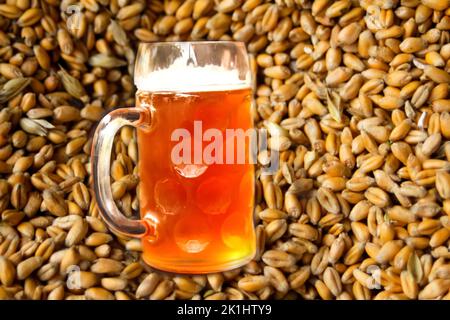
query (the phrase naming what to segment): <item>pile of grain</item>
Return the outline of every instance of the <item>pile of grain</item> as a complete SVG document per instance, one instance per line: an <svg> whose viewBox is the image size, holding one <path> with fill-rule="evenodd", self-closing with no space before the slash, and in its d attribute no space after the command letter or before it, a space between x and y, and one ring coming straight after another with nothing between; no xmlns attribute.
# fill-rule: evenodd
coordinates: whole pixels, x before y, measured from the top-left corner
<svg viewBox="0 0 450 320"><path fill-rule="evenodd" d="M225 0L147 1L115 0L1 0L0 11L0 299L412 299L450 298L450 142L450 74L450 0L337 0ZM133 66L138 41L187 40L244 40L250 53L255 82L254 116L258 127L266 127L271 135L281 137L269 146L281 152L281 169L274 175L257 180L256 210L258 250L255 260L238 270L204 276L174 276L156 272L140 262L140 241L119 238L110 233L100 218L92 192L89 159L92 129L105 112L115 107L134 106ZM116 139L112 169L114 197L122 211L130 217L138 207L136 164L138 159L135 134L131 128L124 128ZM264 165L270 154L260 153L257 160Z"/></svg>

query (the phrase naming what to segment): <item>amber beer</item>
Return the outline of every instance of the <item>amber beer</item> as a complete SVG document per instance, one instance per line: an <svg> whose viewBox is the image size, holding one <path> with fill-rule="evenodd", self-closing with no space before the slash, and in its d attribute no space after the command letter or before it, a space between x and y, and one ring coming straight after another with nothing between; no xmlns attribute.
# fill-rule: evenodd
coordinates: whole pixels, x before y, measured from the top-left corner
<svg viewBox="0 0 450 320"><path fill-rule="evenodd" d="M255 246L252 216L254 188L254 169L251 162L241 163L227 163L226 159L221 163L205 164L205 158L195 164L196 151L194 144L201 138L194 131L194 123L201 123L204 132L211 128L221 131L223 138L223 154L225 159L227 145L233 142L237 154L238 142L227 137L225 130L241 129L246 132L252 128L252 118L250 110L250 89L245 89L219 91L173 93L156 93L141 91L137 92L137 107L153 108L153 125L150 131L144 128L138 128L140 189L140 205L141 215L145 220L146 216L159 221L158 240L153 242L144 241L144 259L149 264L162 269L175 271L172 266L180 261L191 261L183 267L184 271L196 272L219 270L252 254ZM172 158L173 150L180 141L173 141L173 133L185 128L191 138L190 163L175 164ZM203 152L210 141L200 141ZM246 138L245 145L246 152L250 141Z"/></svg>

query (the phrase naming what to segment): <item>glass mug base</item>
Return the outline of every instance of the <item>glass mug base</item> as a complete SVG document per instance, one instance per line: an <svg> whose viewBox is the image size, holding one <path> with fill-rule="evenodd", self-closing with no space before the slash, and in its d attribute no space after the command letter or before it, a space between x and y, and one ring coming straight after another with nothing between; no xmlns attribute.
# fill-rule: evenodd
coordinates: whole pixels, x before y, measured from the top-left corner
<svg viewBox="0 0 450 320"><path fill-rule="evenodd" d="M238 259L214 264L207 260L197 260L190 258L186 260L166 261L157 260L153 258L150 258L145 255L142 256L142 260L148 265L153 268L157 270L166 272L182 274L205 274L221 272L227 271L241 267L253 260L255 253Z"/></svg>

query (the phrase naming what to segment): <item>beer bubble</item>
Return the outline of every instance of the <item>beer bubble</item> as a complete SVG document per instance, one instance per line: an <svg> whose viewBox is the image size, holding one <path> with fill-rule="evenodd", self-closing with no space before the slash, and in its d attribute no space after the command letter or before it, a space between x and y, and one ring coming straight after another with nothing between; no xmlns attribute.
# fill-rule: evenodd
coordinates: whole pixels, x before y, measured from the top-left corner
<svg viewBox="0 0 450 320"><path fill-rule="evenodd" d="M189 213L182 217L176 224L174 230L174 235L175 241L178 247L184 251L188 253L198 253L202 251L207 247L211 240L211 235L207 224L201 214L195 213Z"/></svg>
<svg viewBox="0 0 450 320"><path fill-rule="evenodd" d="M197 204L202 211L208 214L222 214L226 212L231 203L232 199L232 185L228 181L226 177L210 177L201 183L197 189L196 194L196 198Z"/></svg>
<svg viewBox="0 0 450 320"><path fill-rule="evenodd" d="M183 208L185 206L187 197L182 185L173 179L167 178L159 180L155 185L154 194L155 201L164 214L178 214Z"/></svg>
<svg viewBox="0 0 450 320"><path fill-rule="evenodd" d="M207 165L199 164L178 164L180 165L175 165L174 168L178 174L179 174L185 178L196 178L200 176L206 171L208 167Z"/></svg>

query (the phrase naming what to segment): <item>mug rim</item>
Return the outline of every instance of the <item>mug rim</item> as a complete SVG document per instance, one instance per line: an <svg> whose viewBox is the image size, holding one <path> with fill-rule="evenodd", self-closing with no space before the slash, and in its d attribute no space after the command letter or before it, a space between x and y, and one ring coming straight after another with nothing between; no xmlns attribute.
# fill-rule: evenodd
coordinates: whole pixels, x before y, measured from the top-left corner
<svg viewBox="0 0 450 320"><path fill-rule="evenodd" d="M187 41L162 41L148 42L140 41L138 45L139 47L144 46L150 46L148 45L159 46L182 45L186 44L193 45L219 44L227 45L242 46L245 48L245 44L243 41L225 40L191 40Z"/></svg>
<svg viewBox="0 0 450 320"><path fill-rule="evenodd" d="M138 90L142 90L142 87L139 83L145 74L155 71L157 68L151 71L147 70L148 66L147 63L152 59L151 54L158 54L160 50L180 50L184 52L184 55L190 55L194 53L190 51L203 51L204 49L213 51L220 50L232 50L236 57L241 56L246 59L242 60L245 64L243 71L245 71L245 75L240 76L239 80L233 80L230 84L235 85L237 81L247 88L251 88L252 84L251 80L250 63L247 49L245 43L241 41L223 40L201 40L197 41L169 41L147 42L140 42L138 47L134 72L134 83ZM141 58L145 62L143 68L139 62ZM197 68L194 66L186 65L185 68ZM233 69L239 70L236 66ZM189 57L186 56L183 58L187 59Z"/></svg>

